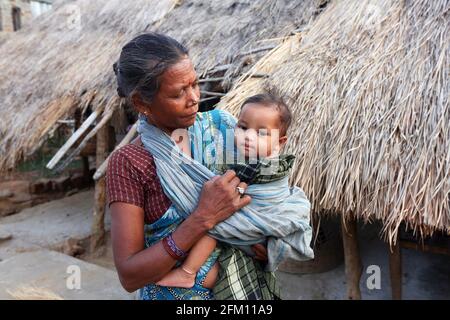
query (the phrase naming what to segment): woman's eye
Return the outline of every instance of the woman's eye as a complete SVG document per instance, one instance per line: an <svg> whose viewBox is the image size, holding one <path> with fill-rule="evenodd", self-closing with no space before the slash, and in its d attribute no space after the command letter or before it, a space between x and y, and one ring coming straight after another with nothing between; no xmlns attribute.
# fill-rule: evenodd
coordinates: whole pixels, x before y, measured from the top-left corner
<svg viewBox="0 0 450 320"><path fill-rule="evenodd" d="M184 89L180 91L175 97L176 98L181 98L183 95L185 91L184 90Z"/></svg>

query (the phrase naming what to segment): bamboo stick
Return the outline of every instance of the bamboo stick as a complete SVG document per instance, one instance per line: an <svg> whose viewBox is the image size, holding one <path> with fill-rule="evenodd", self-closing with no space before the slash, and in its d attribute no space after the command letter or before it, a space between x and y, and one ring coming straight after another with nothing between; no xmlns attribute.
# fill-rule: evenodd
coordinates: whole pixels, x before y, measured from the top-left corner
<svg viewBox="0 0 450 320"><path fill-rule="evenodd" d="M93 130L91 130L81 142L75 150L71 152L69 156L58 166L57 171L60 172L70 164L73 160L78 155L88 142L90 139L94 137L97 133L111 118L114 112L115 108L111 107L103 116L103 117L99 123L95 126Z"/></svg>
<svg viewBox="0 0 450 320"><path fill-rule="evenodd" d="M257 48L244 52L238 54L237 57L241 57L254 54L261 52L268 51L273 49L277 47L277 45L268 45L263 47Z"/></svg>
<svg viewBox="0 0 450 320"><path fill-rule="evenodd" d="M214 96L222 97L226 95L224 93L220 93L207 91L201 91L200 93L205 95Z"/></svg>
<svg viewBox="0 0 450 320"><path fill-rule="evenodd" d="M200 78L199 83L216 82L219 82L224 80L226 78L222 77L218 77L214 78L209 78L201 79Z"/></svg>
<svg viewBox="0 0 450 320"><path fill-rule="evenodd" d="M88 129L92 123L96 120L102 110L95 110L83 123L67 141L58 151L51 160L47 163L47 169L52 170L59 162L69 150L78 140Z"/></svg>

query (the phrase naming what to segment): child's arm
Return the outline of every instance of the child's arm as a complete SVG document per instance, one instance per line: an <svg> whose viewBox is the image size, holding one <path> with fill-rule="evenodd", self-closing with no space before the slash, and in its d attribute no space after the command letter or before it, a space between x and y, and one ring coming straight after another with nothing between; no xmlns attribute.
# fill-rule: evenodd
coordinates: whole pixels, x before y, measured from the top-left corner
<svg viewBox="0 0 450 320"><path fill-rule="evenodd" d="M206 261L210 255L214 250L216 246L217 242L215 239L209 236L203 236L191 249L188 256L181 267L186 271L189 271L195 273L197 273L201 267Z"/></svg>
<svg viewBox="0 0 450 320"><path fill-rule="evenodd" d="M216 240L208 236L203 236L192 248L189 253L188 256L181 266L172 270L159 281L156 284L161 286L174 287L190 288L194 286L197 273L216 247Z"/></svg>

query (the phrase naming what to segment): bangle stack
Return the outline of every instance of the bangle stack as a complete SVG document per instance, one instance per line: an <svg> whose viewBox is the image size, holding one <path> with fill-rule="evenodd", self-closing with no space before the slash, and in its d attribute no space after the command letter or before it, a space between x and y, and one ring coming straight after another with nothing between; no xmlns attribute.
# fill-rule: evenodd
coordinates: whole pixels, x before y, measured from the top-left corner
<svg viewBox="0 0 450 320"><path fill-rule="evenodd" d="M169 255L176 260L180 260L184 259L187 255L187 253L181 249L176 245L171 233L169 235L165 237L162 241L163 246Z"/></svg>

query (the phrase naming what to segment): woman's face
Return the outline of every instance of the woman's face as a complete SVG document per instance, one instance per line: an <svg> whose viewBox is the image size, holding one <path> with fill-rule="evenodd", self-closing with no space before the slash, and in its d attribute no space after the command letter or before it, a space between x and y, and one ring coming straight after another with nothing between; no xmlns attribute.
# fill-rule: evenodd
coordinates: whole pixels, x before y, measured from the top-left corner
<svg viewBox="0 0 450 320"><path fill-rule="evenodd" d="M186 57L166 70L160 77L160 88L150 104L142 102L139 97L133 98L133 102L138 111L147 115L149 122L155 125L169 134L177 129L188 128L194 124L199 105L200 92L197 75L190 59Z"/></svg>

